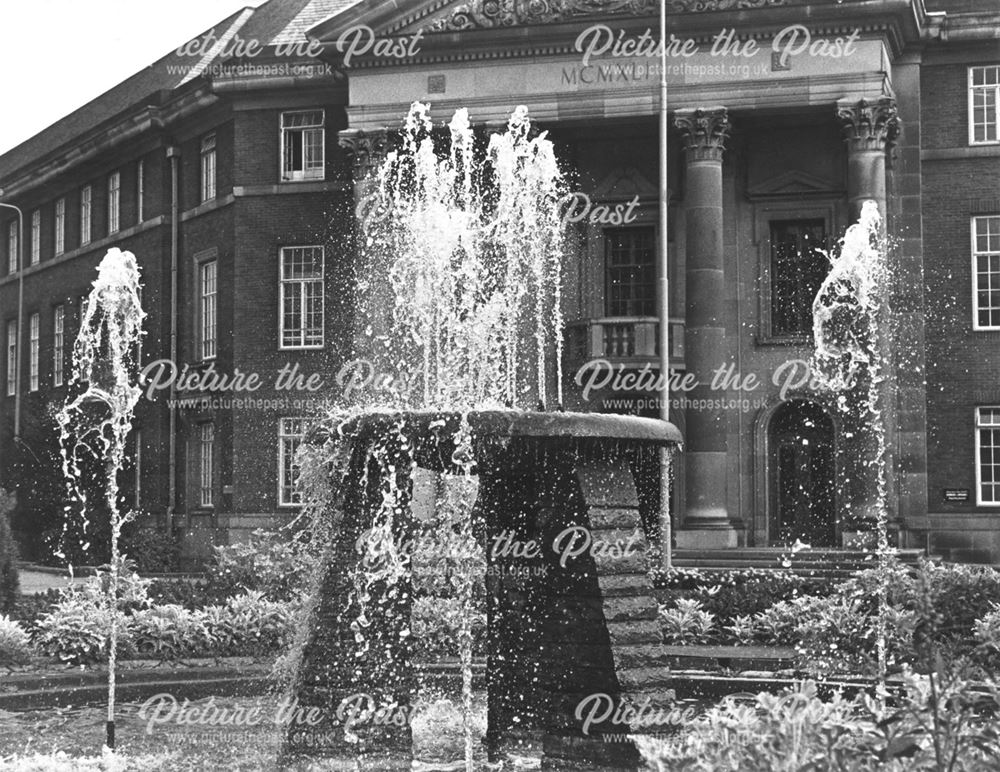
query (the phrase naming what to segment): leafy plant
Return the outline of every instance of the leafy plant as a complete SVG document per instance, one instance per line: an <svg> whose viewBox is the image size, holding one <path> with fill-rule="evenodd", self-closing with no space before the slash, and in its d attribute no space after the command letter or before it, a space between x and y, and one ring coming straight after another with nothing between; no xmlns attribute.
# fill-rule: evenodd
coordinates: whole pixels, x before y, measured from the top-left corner
<svg viewBox="0 0 1000 772"><path fill-rule="evenodd" d="M683 645L706 642L709 638L715 625L715 619L712 614L704 610L700 602L692 599L678 599L675 608L661 607L659 613L660 620L666 641Z"/></svg>
<svg viewBox="0 0 1000 772"><path fill-rule="evenodd" d="M9 666L23 664L29 661L32 651L31 642L28 634L19 623L5 616L0 616L0 666Z"/></svg>
<svg viewBox="0 0 1000 772"><path fill-rule="evenodd" d="M214 562L208 567L208 586L212 592L223 597L231 597L247 592L259 591L263 596L271 600L290 600L301 590L314 562L307 545L297 539L287 539L278 534L255 530L247 542L215 548Z"/></svg>
<svg viewBox="0 0 1000 772"><path fill-rule="evenodd" d="M295 610L286 603L267 600L259 590L229 599L224 606L210 606L198 614L218 654L232 656L270 654L287 646L291 637Z"/></svg>
<svg viewBox="0 0 1000 772"><path fill-rule="evenodd" d="M108 649L108 631L110 627L110 617L106 605L98 603L84 593L67 593L55 607L36 622L33 638L36 646L45 655L70 664L85 664L98 662L106 658ZM119 650L124 656L130 648L127 630L120 630Z"/></svg>
<svg viewBox="0 0 1000 772"><path fill-rule="evenodd" d="M164 660L175 660L188 655L206 655L214 650L215 642L210 635L203 615L173 604L166 604L138 611L129 619L129 628L137 655Z"/></svg>
<svg viewBox="0 0 1000 772"><path fill-rule="evenodd" d="M120 551L133 561L138 572L142 574L176 572L179 568L180 546L176 538L165 529L143 525L132 521L123 528L120 546Z"/></svg>
<svg viewBox="0 0 1000 772"><path fill-rule="evenodd" d="M667 602L675 601L679 598L697 599L721 624L740 616L750 616L762 612L776 603L806 596L826 596L835 588L828 580L801 576L784 570L754 569L723 571L692 569L674 569L670 571L656 570L653 576L654 585L661 599Z"/></svg>
<svg viewBox="0 0 1000 772"><path fill-rule="evenodd" d="M732 637L737 645L751 645L755 643L756 629L755 619L749 615L742 615L733 618L731 622L724 626L725 632Z"/></svg>

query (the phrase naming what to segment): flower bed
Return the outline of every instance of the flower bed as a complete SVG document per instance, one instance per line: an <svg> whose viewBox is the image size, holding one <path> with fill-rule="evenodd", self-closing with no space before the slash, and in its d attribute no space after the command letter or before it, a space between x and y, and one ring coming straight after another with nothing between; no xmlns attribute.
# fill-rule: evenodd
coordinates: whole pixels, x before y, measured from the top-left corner
<svg viewBox="0 0 1000 772"><path fill-rule="evenodd" d="M840 584L819 583L780 572L753 571L723 572L677 571L657 576L657 586L668 595L659 612L667 643L686 645L702 644L795 646L801 670L819 674L849 672L869 676L876 671L880 626L885 625L887 666L897 672L905 665L924 667L929 651L962 662L973 671L989 675L1000 663L1000 573L992 568L922 563L915 572L893 562L886 571L871 568ZM883 581L887 603L884 619L880 621L878 598Z"/></svg>

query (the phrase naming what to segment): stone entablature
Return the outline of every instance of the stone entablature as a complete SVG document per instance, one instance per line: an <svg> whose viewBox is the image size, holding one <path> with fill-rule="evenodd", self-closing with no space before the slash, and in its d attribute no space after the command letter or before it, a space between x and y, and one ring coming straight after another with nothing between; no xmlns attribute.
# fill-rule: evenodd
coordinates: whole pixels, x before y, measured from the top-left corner
<svg viewBox="0 0 1000 772"><path fill-rule="evenodd" d="M659 12L659 0L478 0L458 6L447 16L437 20L431 27L431 31L450 31L544 24L576 20L583 18L602 18L616 16L656 16ZM737 10L787 5L790 0L667 0L667 9L671 13Z"/></svg>

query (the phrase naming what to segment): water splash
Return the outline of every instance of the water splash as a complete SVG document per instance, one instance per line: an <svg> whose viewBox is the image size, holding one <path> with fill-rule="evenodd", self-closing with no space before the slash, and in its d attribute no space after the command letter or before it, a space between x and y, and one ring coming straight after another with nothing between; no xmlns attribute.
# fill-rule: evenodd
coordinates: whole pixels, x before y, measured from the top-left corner
<svg viewBox="0 0 1000 772"><path fill-rule="evenodd" d="M457 111L448 127L448 151L439 156L428 106L415 102L405 120L400 149L390 152L369 183L368 203L363 207L360 288L362 316L369 319L369 347L380 372L404 372L419 363L405 392L368 399L401 409L442 408L453 410L520 407L534 408L540 403L561 404L561 275L563 228L556 203L565 191L552 143L544 132L533 138L526 108L518 107L509 120L506 131L490 136L483 158L477 157L477 137L465 109Z"/></svg>
<svg viewBox="0 0 1000 772"><path fill-rule="evenodd" d="M883 391L887 341L887 298L888 282L887 247L877 203L867 200L862 207L859 221L849 227L813 304L815 346L812 367L819 383L835 395L837 408L843 417L844 433L852 463L848 489L851 510L848 515L854 525L874 530L877 538L876 548L880 577L878 603L879 614L878 657L880 678L884 681L886 671L887 589L889 565L894 553L888 542L889 516L887 502L887 446L884 413L887 405Z"/></svg>
<svg viewBox="0 0 1000 772"><path fill-rule="evenodd" d="M87 494L84 486L85 466L104 463L104 501L110 521L111 556L107 600L110 619L108 666L108 746L114 748L115 671L119 623L117 596L120 564L119 543L122 527L135 513L121 513L118 504L118 476L123 467L126 439L132 427L132 417L142 391L135 380L135 357L142 334L142 322L145 316L139 301L140 273L134 254L114 248L108 251L98 267L98 276L88 297L75 346L69 385L79 391L56 415L60 431L60 451L69 500L78 502L82 532L86 538L89 522ZM63 546L73 509L68 503L63 531Z"/></svg>

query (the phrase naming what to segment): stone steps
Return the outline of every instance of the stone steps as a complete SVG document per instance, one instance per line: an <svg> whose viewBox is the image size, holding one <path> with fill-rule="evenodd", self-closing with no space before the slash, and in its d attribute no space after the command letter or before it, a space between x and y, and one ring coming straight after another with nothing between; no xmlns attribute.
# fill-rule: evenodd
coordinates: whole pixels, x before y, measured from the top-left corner
<svg viewBox="0 0 1000 772"><path fill-rule="evenodd" d="M873 567L877 564L877 556L871 552L849 549L805 549L793 552L786 548L756 547L707 550L674 550L672 555L674 567L708 570L739 570L750 569L785 570L801 575L835 579L846 578L859 571ZM915 566L925 553L919 549L901 549L895 554L904 565Z"/></svg>

